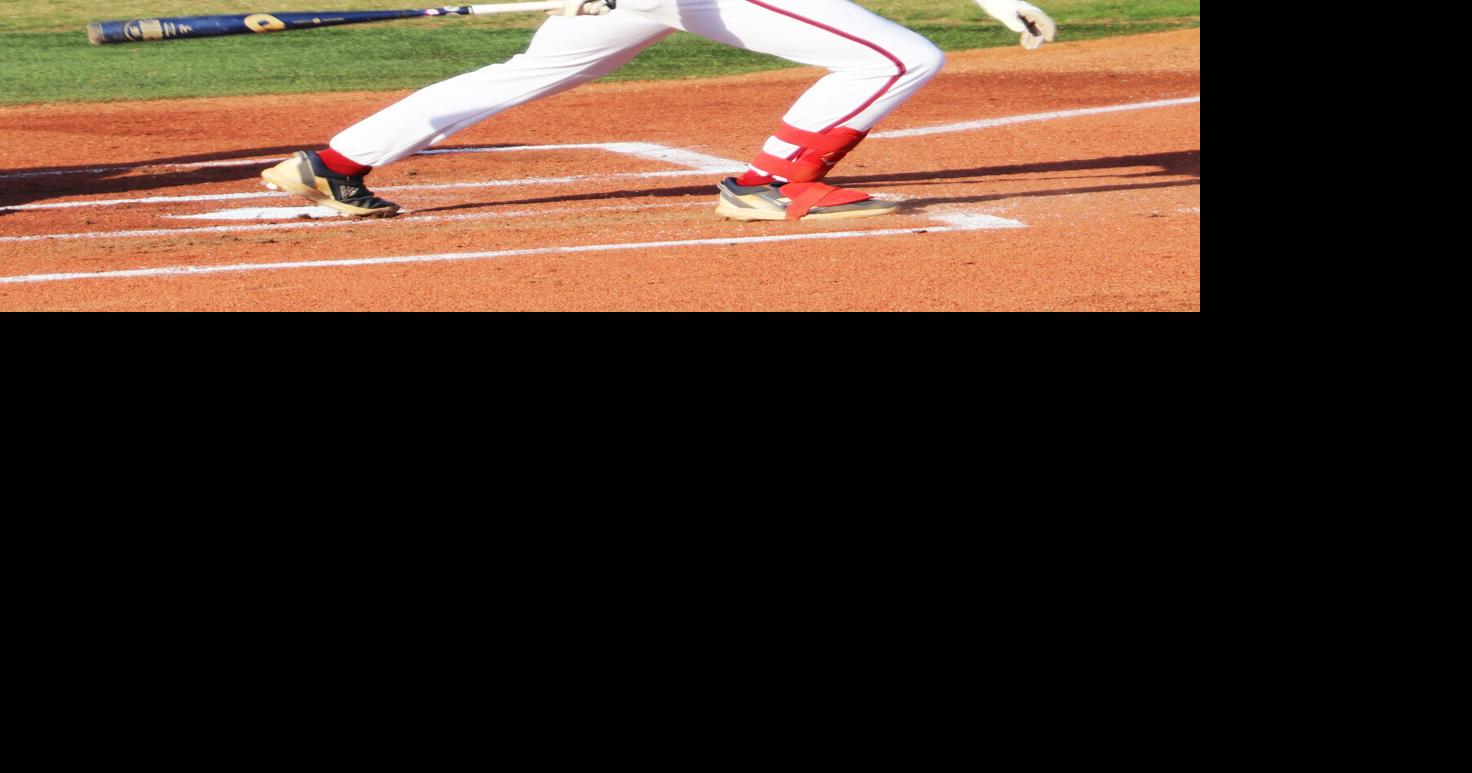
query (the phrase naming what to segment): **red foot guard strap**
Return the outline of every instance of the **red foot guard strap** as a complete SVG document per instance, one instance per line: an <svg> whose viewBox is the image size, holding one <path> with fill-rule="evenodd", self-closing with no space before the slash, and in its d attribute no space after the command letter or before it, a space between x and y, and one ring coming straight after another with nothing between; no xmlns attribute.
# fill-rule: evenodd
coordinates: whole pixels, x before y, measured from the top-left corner
<svg viewBox="0 0 1472 773"><path fill-rule="evenodd" d="M824 133L809 132L784 123L774 136L782 141L799 146L800 150L789 158L785 159L763 152L752 162L753 166L772 175L784 178L794 183L805 183L820 180L867 136L867 132L861 132L844 127L835 128Z"/></svg>
<svg viewBox="0 0 1472 773"><path fill-rule="evenodd" d="M861 202L870 200L871 196L856 191L846 190L819 182L810 183L791 183L781 188L781 193L791 200L786 216L787 220L799 220L808 215L814 207L828 207Z"/></svg>

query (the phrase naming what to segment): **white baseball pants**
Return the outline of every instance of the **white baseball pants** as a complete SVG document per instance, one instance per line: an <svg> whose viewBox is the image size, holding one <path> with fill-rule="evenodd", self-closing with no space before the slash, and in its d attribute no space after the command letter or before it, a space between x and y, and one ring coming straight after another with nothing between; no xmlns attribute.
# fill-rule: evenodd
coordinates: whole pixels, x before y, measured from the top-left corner
<svg viewBox="0 0 1472 773"><path fill-rule="evenodd" d="M409 156L514 106L572 88L615 71L643 50L679 29L711 40L832 71L799 99L783 120L804 131L822 133L841 126L866 132L937 74L945 59L938 48L920 35L845 0L620 0L617 10L602 16L552 17L537 31L526 54L425 88L339 134L330 147L357 163L377 167ZM773 136L763 150L784 158L799 149Z"/></svg>

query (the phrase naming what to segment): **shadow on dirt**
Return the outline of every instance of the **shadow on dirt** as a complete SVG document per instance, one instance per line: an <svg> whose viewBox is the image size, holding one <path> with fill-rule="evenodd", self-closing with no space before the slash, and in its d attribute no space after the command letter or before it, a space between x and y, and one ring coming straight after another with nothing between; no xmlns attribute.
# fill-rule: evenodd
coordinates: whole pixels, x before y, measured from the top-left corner
<svg viewBox="0 0 1472 773"><path fill-rule="evenodd" d="M1198 185L1200 176L1200 150L1169 153L1067 160L1042 163L896 173L838 176L829 181L833 184L905 195L908 210L938 204L980 203L1018 198L1055 196ZM112 167L43 167L0 171L0 217L16 212L5 208L68 196L135 193L156 194L173 187L195 186L210 183L252 181L273 161L237 166L170 169L166 167L268 157L281 159L300 147L267 147L157 159ZM708 196L714 199L716 180L698 185L622 190L467 203L442 207L415 209L420 214L540 204L617 201ZM976 195L925 197L921 191L905 189L972 181L979 184L1028 175L1041 175L1043 180L1091 180L1100 184L1038 190L988 193L979 191ZM1160 177L1188 177L1194 180L1159 181Z"/></svg>
<svg viewBox="0 0 1472 773"><path fill-rule="evenodd" d="M906 196L909 209L938 204L977 203L1017 198L1055 196L1200 185L1200 150L1170 153L1081 159L1031 164L915 172L838 176L829 180L832 184L884 192L894 189ZM435 213L496 207L575 202L624 201L641 198L678 198L694 196L716 196L713 179L710 184L603 192L468 203L435 208L416 209L416 213ZM1043 180L1094 180L1100 185L1016 192L980 193L974 196L926 198L904 188L972 181L981 184L1002 178L1043 174ZM1079 172L1105 172L1118 169L1120 174L1067 175ZM1195 179L1162 181L1162 177L1189 177Z"/></svg>
<svg viewBox="0 0 1472 773"><path fill-rule="evenodd" d="M65 197L138 193L146 195L168 195L161 192L172 188L257 180L261 171L303 147L299 146L276 146L161 158L143 161L67 166L51 166L15 169L0 169L0 216L15 212L5 208ZM236 166L195 166L205 164L257 159L274 159Z"/></svg>
<svg viewBox="0 0 1472 773"><path fill-rule="evenodd" d="M0 213L5 213L5 208L65 197L135 193L155 194L171 188L221 182L234 182L256 178L262 170L274 162L236 166L214 167L168 168L266 157L282 158L300 147L265 147L214 153L169 157L129 163L42 167L0 170Z"/></svg>

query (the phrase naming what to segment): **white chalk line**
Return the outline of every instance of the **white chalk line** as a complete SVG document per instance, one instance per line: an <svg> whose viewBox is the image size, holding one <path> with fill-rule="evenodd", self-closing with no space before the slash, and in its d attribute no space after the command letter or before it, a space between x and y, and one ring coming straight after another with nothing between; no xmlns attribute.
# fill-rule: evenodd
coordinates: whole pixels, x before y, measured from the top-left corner
<svg viewBox="0 0 1472 773"><path fill-rule="evenodd" d="M647 159L663 160L692 168L689 174L720 174L743 171L745 163L652 143L582 143L578 144L542 144L538 146L456 147L440 150L425 150L417 156L449 156L470 153L507 153L537 150L580 150L601 149ZM1201 105L1201 96L1171 99L1040 113L1017 115L894 131L882 131L867 136L872 140L901 140L938 134L950 134L1067 118L1189 105ZM71 169L54 172L23 172L19 174L0 174L0 179L46 175L85 174L155 168L178 169L196 169L214 166L248 166L257 163L274 163L282 159L247 159L202 163L180 163L173 165L100 166L93 169ZM69 205L20 205L2 209L64 209L70 206L113 206L131 203L162 203L171 200L219 200L215 199L161 199L152 196L150 199L124 199L113 202L76 202ZM549 186L583 183L588 177L554 177L501 183ZM383 188L383 190L414 190L414 188ZM236 194L260 198L262 194Z"/></svg>
<svg viewBox="0 0 1472 773"><path fill-rule="evenodd" d="M14 237L0 237L0 243L19 243L45 241L70 241L96 239L183 237L200 234L248 233L270 231L397 224L413 224L498 219L514 217L542 217L587 212L591 209L601 212L626 211L641 211L657 209L707 207L712 206L706 202L609 206L603 204L578 207L512 210L488 213L436 216L409 215L395 218L315 220L311 221L199 227L191 228L138 230L35 235Z"/></svg>
<svg viewBox="0 0 1472 773"><path fill-rule="evenodd" d="M1194 97L1014 116L875 133L869 139L900 139L977 130L1031 122L1201 103L1200 95ZM86 174L147 169L190 169L260 165L280 162L280 158L251 159L163 165L151 164L124 165L72 170L0 174L0 179ZM589 144L510 146L459 148L426 150L416 154L423 156L603 148L609 145ZM646 143L613 143L624 147L651 146L700 157L702 161L688 165L722 167L711 171L744 170L745 166L739 162L704 155Z"/></svg>
<svg viewBox="0 0 1472 773"><path fill-rule="evenodd" d="M634 180L711 175L712 171L701 169L633 173L623 173L466 182L435 184L416 184L374 187L376 193L496 188L543 185L560 185L617 179ZM0 208L15 211L37 211L122 206L140 204L168 204L251 200L269 198L296 198L293 194L263 190L258 192L185 196L163 196L78 202L18 205Z"/></svg>
<svg viewBox="0 0 1472 773"><path fill-rule="evenodd" d="M322 206L299 206L295 207L254 207L220 210L196 214L180 215L160 215L165 219L175 220L274 221L302 219L324 219L349 218L347 214ZM412 213L401 207L400 216Z"/></svg>
<svg viewBox="0 0 1472 773"><path fill-rule="evenodd" d="M741 162L651 143L592 143L586 144L464 148L422 151L419 155L441 155L535 151L599 149L687 166L693 168L671 172L629 173L618 175L574 176L410 186L386 186L379 191L449 190L460 188L487 188L523 185L558 185L579 183L594 179L622 178L629 179L655 179L663 177L739 172L746 168ZM1195 104L1201 101L1200 95L1194 97L996 118L872 134L870 139L898 139L979 130L1023 123ZM23 205L2 208L16 211L27 211L146 204L241 200L285 196L290 194L263 192L182 197L149 197L129 199ZM235 166L253 162L224 162ZM114 167L120 169L143 167Z"/></svg>
<svg viewBox="0 0 1472 773"><path fill-rule="evenodd" d="M739 166L715 169L707 168L630 173L621 173L463 182L435 184L412 184L375 187L375 192L382 193L496 188L543 185L562 185L611 180L646 180L717 174L733 174L744 170L744 164ZM0 209L14 211L39 211L124 206L142 204L167 204L232 201L293 197L293 194L263 190L256 192L183 196L158 196L124 199L15 205Z"/></svg>
<svg viewBox="0 0 1472 773"><path fill-rule="evenodd" d="M745 165L732 160L652 143L625 142L621 143L508 146L455 148L421 151L415 156L422 156L599 149L654 160L664 161L709 172L726 171L730 169L745 170ZM83 169L12 173L0 173L0 180L84 174L96 174L154 169L187 170L273 165L286 159L282 157L272 157L179 164L142 164L96 167Z"/></svg>
<svg viewBox="0 0 1472 773"><path fill-rule="evenodd" d="M379 188L380 192L426 191L570 184L609 179L650 179L738 172L746 167L740 162L658 144L630 142L460 148L424 151L418 155L438 155L596 149L692 167L680 170L591 176L585 175L471 182L390 186ZM893 139L972 131L1024 123L1130 111L1199 104L1200 95L1192 97L988 119L872 134L871 139ZM1 208L16 211L50 210L128 205L215 202L291 197L285 193L264 191L249 193L162 197L23 205ZM100 238L123 235L122 234L65 234L19 237L0 237L0 242L33 241L62 238ZM223 226L218 229L268 230L285 228L322 227L327 223L290 223L252 226ZM169 235L169 230L123 232L145 236ZM210 165L243 165L259 161L216 162ZM214 229L179 229L188 232L206 232Z"/></svg>
<svg viewBox="0 0 1472 773"><path fill-rule="evenodd" d="M353 259L201 266L194 265L86 273L35 274L0 278L0 284L31 284L89 280L189 276L315 268L335 268L473 261L537 255L573 254L641 250L677 249L706 246L744 246L802 241L851 239L932 233L941 233L1026 228L1022 222L976 213L936 213L933 218L950 225L937 227L794 234L771 236L724 238L551 247L459 253L448 253Z"/></svg>
<svg viewBox="0 0 1472 773"><path fill-rule="evenodd" d="M681 166L708 173L727 173L746 170L746 164L738 161L654 143L632 142L604 143L526 146L512 146L473 148L462 148L422 151L419 156L498 153L530 151L587 150L603 150Z"/></svg>
<svg viewBox="0 0 1472 773"><path fill-rule="evenodd" d="M1197 104L1201 102L1200 95L1194 97L1061 111L979 120L902 130L875 133L870 135L869 139L902 139L979 130L1019 124L1087 116Z"/></svg>

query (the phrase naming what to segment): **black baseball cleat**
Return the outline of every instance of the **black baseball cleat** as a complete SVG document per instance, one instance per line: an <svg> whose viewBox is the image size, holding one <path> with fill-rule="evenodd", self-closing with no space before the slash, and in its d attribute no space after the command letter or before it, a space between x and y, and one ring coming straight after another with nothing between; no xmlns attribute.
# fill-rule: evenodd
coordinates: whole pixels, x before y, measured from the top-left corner
<svg viewBox="0 0 1472 773"><path fill-rule="evenodd" d="M362 176L344 176L328 170L315 151L300 151L282 163L263 172L261 177L268 188L300 195L317 203L356 217L392 217L399 213L400 205L378 198L366 186Z"/></svg>

